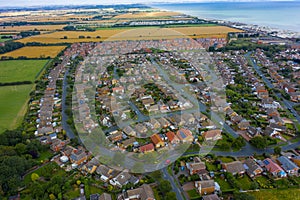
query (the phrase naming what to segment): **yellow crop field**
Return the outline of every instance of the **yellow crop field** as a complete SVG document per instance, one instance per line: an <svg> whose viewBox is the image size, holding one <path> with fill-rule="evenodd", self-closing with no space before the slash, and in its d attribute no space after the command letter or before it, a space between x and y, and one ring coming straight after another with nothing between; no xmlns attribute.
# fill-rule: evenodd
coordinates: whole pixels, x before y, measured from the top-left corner
<svg viewBox="0 0 300 200"><path fill-rule="evenodd" d="M0 27L0 31L30 31L34 30L43 31L49 31L58 30L62 30L63 27L67 25L38 25L30 26L32 25L27 25L25 26L2 26Z"/></svg>
<svg viewBox="0 0 300 200"><path fill-rule="evenodd" d="M179 15L179 13L175 12L165 12L159 11L161 12L146 12L132 13L128 13L119 15L114 17L115 18L135 18L133 19L140 18L146 18L161 17L165 17Z"/></svg>
<svg viewBox="0 0 300 200"><path fill-rule="evenodd" d="M18 40L20 42L25 43L30 42L51 43L65 43L86 42L91 42L102 41L116 34L127 30L123 29L114 29L108 30L110 29L105 29L103 30L99 30L91 32L83 31L63 31L55 32L47 34L43 34L25 38ZM86 38L79 38L79 36L83 36ZM65 35L68 38L64 39ZM99 36L101 38L96 38Z"/></svg>
<svg viewBox="0 0 300 200"><path fill-rule="evenodd" d="M158 39L167 39L185 37L189 36L194 38L215 37L221 38L226 37L228 32L242 32L241 30L223 26L201 26L197 27L188 27L166 28L148 27L150 28L140 28L112 29L103 29L92 32L80 31L61 31L29 37L18 40L20 42L26 43L28 42L53 43L64 43L87 42L97 42L107 40L109 37L109 40L138 40L145 39L143 40ZM84 36L84 38L79 38L79 36Z"/></svg>
<svg viewBox="0 0 300 200"><path fill-rule="evenodd" d="M57 56L57 54L61 52L65 47L66 46L27 46L4 54L0 54L0 57L5 56L17 58L21 56L24 56L28 58L44 58L49 57L53 58Z"/></svg>

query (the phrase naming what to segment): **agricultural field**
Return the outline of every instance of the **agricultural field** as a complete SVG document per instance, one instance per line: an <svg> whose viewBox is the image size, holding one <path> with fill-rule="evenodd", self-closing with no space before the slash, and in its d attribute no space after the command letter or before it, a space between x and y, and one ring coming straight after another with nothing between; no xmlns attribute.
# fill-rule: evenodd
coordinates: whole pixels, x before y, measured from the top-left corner
<svg viewBox="0 0 300 200"><path fill-rule="evenodd" d="M1 109L0 116L0 133L1 133L7 129L10 130L17 128L21 123L26 112L27 104L28 99L29 101L29 94L33 87L32 83L31 85L8 86L1 86L0 89L0 111Z"/></svg>
<svg viewBox="0 0 300 200"><path fill-rule="evenodd" d="M48 57L53 58L57 56L66 46L27 46L4 54L0 54L0 57L4 56L16 58L23 56L29 58L46 58Z"/></svg>
<svg viewBox="0 0 300 200"><path fill-rule="evenodd" d="M43 68L48 61L49 60L11 60L9 61L1 61L0 64L0 81L1 83L5 83L23 81L31 81L33 82L38 74Z"/></svg>
<svg viewBox="0 0 300 200"><path fill-rule="evenodd" d="M173 12L165 11L167 12L160 11L156 11L158 12L143 12L133 13L129 13L118 15L113 18L117 19L121 19L120 18L127 19L134 18L132 19L143 18L147 18L164 17L169 17L179 15L181 14L177 12Z"/></svg>
<svg viewBox="0 0 300 200"><path fill-rule="evenodd" d="M192 37L196 38L203 37L227 37L227 32L243 32L240 30L223 26L201 26L197 27L193 26L193 27L162 28L153 27L143 28L133 28L105 29L100 29L93 32L79 31L67 31L55 32L47 34L43 34L25 38L18 40L20 42L25 43L29 42L52 43L63 43L86 42L94 42L107 40L109 37L109 40L132 40L163 39L167 39L187 37ZM84 37L86 38L79 38L79 36Z"/></svg>
<svg viewBox="0 0 300 200"><path fill-rule="evenodd" d="M18 31L16 32L25 31L34 31L32 30L41 31L49 31L62 30L63 27L67 25L33 25L26 25L24 26L1 26L0 28L0 32L3 31Z"/></svg>
<svg viewBox="0 0 300 200"><path fill-rule="evenodd" d="M283 200L281 199L290 200L300 200L300 194L299 196L300 190L300 189L294 189L291 188L287 189L275 189L269 190L271 189L265 190L261 190L257 192L251 192L250 194L254 196L256 200Z"/></svg>
<svg viewBox="0 0 300 200"><path fill-rule="evenodd" d="M0 35L0 42L4 42L10 40L12 39L10 38L2 38L2 36L11 36L9 35Z"/></svg>

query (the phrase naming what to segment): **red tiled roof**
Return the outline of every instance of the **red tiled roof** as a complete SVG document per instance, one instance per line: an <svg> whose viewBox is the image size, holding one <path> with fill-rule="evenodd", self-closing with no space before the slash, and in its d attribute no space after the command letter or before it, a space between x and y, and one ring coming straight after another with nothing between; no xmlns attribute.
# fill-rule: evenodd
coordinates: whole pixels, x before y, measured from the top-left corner
<svg viewBox="0 0 300 200"><path fill-rule="evenodd" d="M151 143L140 147L139 150L144 153L145 152L154 150L154 146L153 143Z"/></svg>

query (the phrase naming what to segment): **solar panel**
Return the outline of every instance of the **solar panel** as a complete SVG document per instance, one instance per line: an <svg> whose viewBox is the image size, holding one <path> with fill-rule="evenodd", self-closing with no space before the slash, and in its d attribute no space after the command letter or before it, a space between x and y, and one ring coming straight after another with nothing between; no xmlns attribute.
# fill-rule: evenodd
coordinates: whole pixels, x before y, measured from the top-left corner
<svg viewBox="0 0 300 200"><path fill-rule="evenodd" d="M184 133L185 132L179 131L180 134L183 139L187 137L186 136Z"/></svg>

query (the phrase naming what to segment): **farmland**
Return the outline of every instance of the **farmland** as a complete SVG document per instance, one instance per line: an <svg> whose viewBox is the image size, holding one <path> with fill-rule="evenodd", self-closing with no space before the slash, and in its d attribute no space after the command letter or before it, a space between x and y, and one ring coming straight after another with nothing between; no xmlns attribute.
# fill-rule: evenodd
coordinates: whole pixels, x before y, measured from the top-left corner
<svg viewBox="0 0 300 200"><path fill-rule="evenodd" d="M30 42L51 43L53 44L58 43L63 43L86 42L94 42L101 41L105 40L109 38L115 40L120 40L155 39L166 39L182 37L190 36L191 37L226 37L228 32L241 32L240 30L227 27L223 26L200 26L198 27L194 26L192 27L164 28L159 28L151 27L147 28L117 29L103 29L92 32L80 31L67 31L55 32L47 34L43 34L21 39L17 41L24 43ZM79 36L83 37L85 38L79 38ZM114 36L111 38L109 37Z"/></svg>
<svg viewBox="0 0 300 200"><path fill-rule="evenodd" d="M117 19L121 19L121 18L125 19L130 18L128 19L146 18L165 17L169 17L179 15L179 13L175 12L164 12L161 11L157 12L145 12L133 13L129 13L118 15L115 17L113 18Z"/></svg>
<svg viewBox="0 0 300 200"><path fill-rule="evenodd" d="M12 60L8 61L1 61L0 64L0 82L3 83L13 82L24 81L33 81L35 80L37 75L48 61L49 60Z"/></svg>
<svg viewBox="0 0 300 200"><path fill-rule="evenodd" d="M11 130L17 128L21 123L24 115L26 111L27 102L29 98L29 94L33 86L34 85L21 85L17 86L4 86L0 87L0 111L1 109L0 116L0 133L7 129Z"/></svg>
<svg viewBox="0 0 300 200"><path fill-rule="evenodd" d="M34 31L32 30L39 31L47 31L62 30L62 28L66 25L34 25L36 26L31 25L28 25L24 26L1 26L0 28L0 32L3 31L18 31L16 32L25 31Z"/></svg>
<svg viewBox="0 0 300 200"><path fill-rule="evenodd" d="M4 54L0 54L0 57L4 56L16 58L20 57L35 58L45 58L49 57L52 58L56 57L58 53L62 51L65 47L66 46L27 46Z"/></svg>

